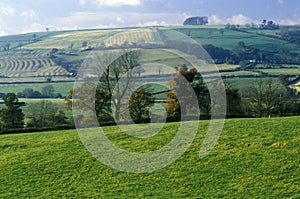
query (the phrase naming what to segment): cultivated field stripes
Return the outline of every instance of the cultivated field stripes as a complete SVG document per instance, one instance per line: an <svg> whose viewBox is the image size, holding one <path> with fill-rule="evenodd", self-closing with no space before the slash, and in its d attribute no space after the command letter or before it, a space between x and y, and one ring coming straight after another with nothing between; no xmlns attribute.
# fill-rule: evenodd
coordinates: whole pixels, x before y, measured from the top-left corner
<svg viewBox="0 0 300 199"><path fill-rule="evenodd" d="M138 29L136 30L132 30L127 32L123 32L106 40L104 42L107 47L112 46L118 45L122 45L127 43L131 44L135 43L139 44L143 44L148 43L146 44L158 43L162 43L162 42L156 29Z"/></svg>
<svg viewBox="0 0 300 199"><path fill-rule="evenodd" d="M37 76L62 76L68 74L68 71L63 68L64 67L58 66L51 66L49 67L44 67L38 70L36 73Z"/></svg>
<svg viewBox="0 0 300 199"><path fill-rule="evenodd" d="M0 71L2 71L0 75L10 77L16 77L27 76L31 73L33 73L45 67L48 69L45 69L53 72L50 73L52 74L57 75L67 74L67 71L61 67L60 66L56 66L55 69L49 69L47 67L51 67L56 65L53 60L48 58L25 58L21 59L11 58L9 59L0 59ZM49 71L48 73L47 71L47 75L50 75Z"/></svg>

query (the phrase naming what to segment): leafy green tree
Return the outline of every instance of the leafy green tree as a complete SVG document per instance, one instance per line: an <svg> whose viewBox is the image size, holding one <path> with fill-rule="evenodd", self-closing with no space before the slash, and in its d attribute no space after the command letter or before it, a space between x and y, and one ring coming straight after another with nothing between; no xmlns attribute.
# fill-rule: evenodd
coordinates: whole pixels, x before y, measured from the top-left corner
<svg viewBox="0 0 300 199"><path fill-rule="evenodd" d="M244 50L246 46L244 42L243 41L239 41L238 44L239 49Z"/></svg>
<svg viewBox="0 0 300 199"><path fill-rule="evenodd" d="M37 37L38 36L34 33L32 36L32 40L35 41Z"/></svg>
<svg viewBox="0 0 300 199"><path fill-rule="evenodd" d="M31 118L27 125L27 127L51 127L62 124L65 124L65 120L66 118L64 113L57 108L57 106L50 101L46 100L41 100L40 102L36 104L30 105L31 114Z"/></svg>
<svg viewBox="0 0 300 199"><path fill-rule="evenodd" d="M143 89L139 90L136 90L132 95L129 100L129 109L130 115L134 122L138 123L147 122L150 120L149 113L149 109L151 105L154 101L154 99L151 93L147 92Z"/></svg>
<svg viewBox="0 0 300 199"><path fill-rule="evenodd" d="M83 41L82 44L83 49L84 48L87 47L88 43L87 41Z"/></svg>
<svg viewBox="0 0 300 199"><path fill-rule="evenodd" d="M30 88L25 88L22 93L25 98L31 98L34 92L34 90Z"/></svg>
<svg viewBox="0 0 300 199"><path fill-rule="evenodd" d="M2 98L6 107L7 108L2 109L0 113L0 117L3 124L3 128L6 129L12 129L19 128L23 128L24 124L24 115L17 97L15 93L8 93Z"/></svg>
<svg viewBox="0 0 300 199"><path fill-rule="evenodd" d="M220 30L219 28L219 32L223 37L225 30L225 29L221 28Z"/></svg>
<svg viewBox="0 0 300 199"><path fill-rule="evenodd" d="M169 83L170 87L172 91L166 93L168 99L167 102L167 109L166 107L167 114L169 118L179 119L180 114L187 115L189 111L189 109L192 107L188 107L190 98L191 96L187 95L186 92L189 87L191 87L191 83L193 82L194 78L197 73L197 69L193 68L188 69L186 65L182 65L180 69L177 73L173 75L173 77Z"/></svg>
<svg viewBox="0 0 300 199"><path fill-rule="evenodd" d="M52 85L48 85L44 87L43 86L41 93L44 97L49 97L50 98L54 96L54 91L55 91L53 86Z"/></svg>
<svg viewBox="0 0 300 199"><path fill-rule="evenodd" d="M211 110L212 106L211 101L210 94L206 84L205 83L202 78L201 75L197 74L195 77L195 79L192 83L193 88L196 95L198 99L199 106L202 117L207 118L209 117Z"/></svg>
<svg viewBox="0 0 300 199"><path fill-rule="evenodd" d="M168 99L167 100L167 105L166 110L168 118L172 118L174 120L178 120L180 118L181 112L180 103L175 93L171 91L172 92L167 92L166 95Z"/></svg>
<svg viewBox="0 0 300 199"><path fill-rule="evenodd" d="M80 87L76 88L75 92L79 95L83 95L82 96L80 100L76 99L73 99L73 95L74 91L73 89L69 91L69 93L65 100L68 109L71 111L74 100L78 100L76 102L76 106L84 111L86 110L89 111L95 111L99 122L105 122L112 121L111 112L111 95L108 91L98 88L97 87L96 92L95 92L92 86L90 86L86 83ZM95 98L90 98L95 94Z"/></svg>
<svg viewBox="0 0 300 199"><path fill-rule="evenodd" d="M227 108L227 116L240 116L244 114L243 108L242 105L242 99L240 95L239 90L234 88L229 84L227 82L226 86L226 90Z"/></svg>

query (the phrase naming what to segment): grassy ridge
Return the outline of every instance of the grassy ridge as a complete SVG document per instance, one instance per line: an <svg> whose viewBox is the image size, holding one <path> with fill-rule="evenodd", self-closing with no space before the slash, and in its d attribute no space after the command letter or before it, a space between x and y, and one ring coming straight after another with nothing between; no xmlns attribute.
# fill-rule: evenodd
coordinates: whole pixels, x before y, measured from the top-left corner
<svg viewBox="0 0 300 199"><path fill-rule="evenodd" d="M289 42L278 39L272 38L267 37L267 35L273 35L280 32L279 30L259 30L259 32L266 35L260 35L256 34L257 30L253 31L250 28L248 32L243 32L232 30L228 30L226 29L223 35L221 35L219 29L224 28L220 26L219 28L205 28L207 29L184 27L174 29L178 31L188 35L202 45L207 44L211 44L220 47L228 49L234 51L238 51L237 45L239 41L243 41L247 46L253 46L257 48L266 50L272 52L276 51L287 50L291 52L299 52L298 45L289 43Z"/></svg>
<svg viewBox="0 0 300 199"><path fill-rule="evenodd" d="M188 151L178 160L170 166L153 173L145 174L129 174L110 169L94 159L81 143L76 131L63 131L17 135L5 135L0 138L0 178L1 182L0 191L0 198L139 198L273 198L300 198L299 162L300 140L299 132L300 126L298 117L292 118L250 119L243 119L227 120L222 134L217 145L209 155L203 159L198 159L198 152L208 126L208 121L202 122L195 140ZM141 151L148 149L155 149L172 138L179 123L168 123L163 132L146 141L128 138L115 127L104 127L108 135L117 145L123 148Z"/></svg>

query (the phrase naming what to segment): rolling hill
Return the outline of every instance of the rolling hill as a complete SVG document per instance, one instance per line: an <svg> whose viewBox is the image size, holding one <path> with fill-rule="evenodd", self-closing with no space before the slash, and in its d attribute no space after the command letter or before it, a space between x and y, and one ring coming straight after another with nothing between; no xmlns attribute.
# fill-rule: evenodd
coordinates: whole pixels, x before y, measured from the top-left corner
<svg viewBox="0 0 300 199"><path fill-rule="evenodd" d="M199 150L208 126L208 121L202 121L196 138L186 153L171 165L152 173L132 174L111 169L95 159L82 144L75 130L13 135L1 135L0 144L0 178L1 182L0 191L0 198L296 198L300 198L299 185L299 148L300 144L299 129L299 116L291 118L239 119L227 120L222 134L216 146L206 158L199 159ZM105 127L104 129L112 142L124 149L139 152L155 151L172 139L179 125L178 123L170 123L165 125L162 131L157 135L147 139L137 139L120 132L117 127Z"/></svg>
<svg viewBox="0 0 300 199"><path fill-rule="evenodd" d="M89 30L84 30L53 32L42 32L0 37L0 83L43 82L49 81L49 76L53 82L60 81L74 81L77 72L88 55L93 49L110 50L124 48L155 48L167 45L164 40L165 30L174 30L186 35L193 39L204 47L217 64L223 77L237 83L236 78L255 78L259 77L277 78L281 75L287 76L291 82L297 79L300 74L300 49L299 44L288 41L280 37L280 30L264 30L242 27L239 29L225 29L221 26L181 26L179 27L131 28L117 29ZM158 54L153 54L152 57L147 57L144 62L154 62L158 60L162 63L174 66L180 66L182 62L177 63L169 59ZM299 83L298 81L289 86L299 90ZM171 36L175 41L179 39L175 36ZM227 52L226 59L221 58ZM294 28L300 29L296 25Z"/></svg>

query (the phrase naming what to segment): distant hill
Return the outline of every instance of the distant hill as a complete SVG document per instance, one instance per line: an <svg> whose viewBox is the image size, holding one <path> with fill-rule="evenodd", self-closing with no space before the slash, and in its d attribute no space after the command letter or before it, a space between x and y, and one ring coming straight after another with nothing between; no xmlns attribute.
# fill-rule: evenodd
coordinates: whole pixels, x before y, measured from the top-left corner
<svg viewBox="0 0 300 199"><path fill-rule="evenodd" d="M208 18L204 17L193 17L186 20L186 26L170 27L142 28L102 29L49 32L40 32L0 37L0 83L59 81L74 81L77 71L92 49L101 49L110 50L124 48L155 48L170 45L163 42L167 29L175 30L190 37L205 47L220 68L221 72L226 78L241 77L255 77L259 75L263 75L267 77L277 77L280 75L287 75L293 82L300 73L300 52L299 41L296 37L290 38L300 31L300 27L296 26L285 27L285 32L283 36L280 30L274 30L260 29L244 26L240 26L230 29L225 26L191 26L191 24L206 24ZM162 63L177 66L181 63L175 63L160 59ZM159 55L155 55L147 61L155 61ZM178 41L175 35L173 43Z"/></svg>

